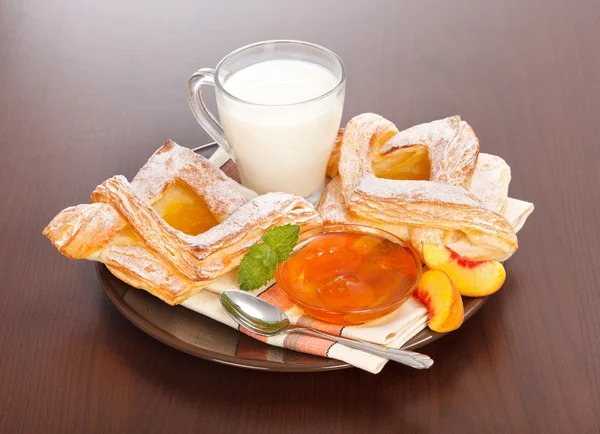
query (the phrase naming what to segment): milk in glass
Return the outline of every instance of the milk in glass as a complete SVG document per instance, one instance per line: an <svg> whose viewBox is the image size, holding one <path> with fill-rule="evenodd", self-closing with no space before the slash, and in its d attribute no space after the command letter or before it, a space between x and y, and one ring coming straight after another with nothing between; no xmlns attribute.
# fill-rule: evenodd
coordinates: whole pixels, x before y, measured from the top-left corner
<svg viewBox="0 0 600 434"><path fill-rule="evenodd" d="M240 70L225 79L224 88L233 98L217 94L219 113L227 140L234 153L243 184L261 194L271 191L281 191L308 197L323 185L326 166L340 125L343 103L343 91L326 94L337 86L338 78L326 68L316 64L300 60L277 59L256 63Z"/></svg>

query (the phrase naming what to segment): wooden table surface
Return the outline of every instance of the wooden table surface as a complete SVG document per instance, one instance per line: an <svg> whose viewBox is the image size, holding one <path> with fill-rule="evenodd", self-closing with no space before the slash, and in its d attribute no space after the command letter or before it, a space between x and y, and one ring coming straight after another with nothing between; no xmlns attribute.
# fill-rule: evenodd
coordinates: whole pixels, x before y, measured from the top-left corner
<svg viewBox="0 0 600 434"><path fill-rule="evenodd" d="M0 433L67 432L347 433L382 432L598 432L600 428L600 198L600 49L599 0L411 1L274 1L247 2L52 0L0 0L0 271ZM169 138L191 148L209 140L191 115L185 96L186 78L199 67L213 67L222 56L249 42L280 38L308 40L330 47L346 61L348 80L344 120L364 111L378 112L403 127L459 113L476 129L483 151L502 156L512 166L511 196L535 202L536 210L519 236L520 249L508 263L505 287L459 330L425 349L437 361L432 371L422 372L390 364L377 376L356 369L318 374L280 374L248 371L215 364L176 351L144 335L116 311L99 286L92 262L73 262L61 256L41 234L42 228L65 206L86 202L95 186L116 173L131 178L152 152Z"/></svg>

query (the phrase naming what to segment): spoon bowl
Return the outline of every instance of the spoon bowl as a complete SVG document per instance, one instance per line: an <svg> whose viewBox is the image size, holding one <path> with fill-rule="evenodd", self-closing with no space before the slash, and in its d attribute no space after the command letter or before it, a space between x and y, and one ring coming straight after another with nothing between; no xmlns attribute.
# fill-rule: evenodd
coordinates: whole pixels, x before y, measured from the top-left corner
<svg viewBox="0 0 600 434"><path fill-rule="evenodd" d="M289 328L291 324L286 314L281 310L275 306L259 298L243 292L234 290L227 290L222 293L220 298L221 304L231 317L242 326L255 333L266 336L274 336Z"/></svg>

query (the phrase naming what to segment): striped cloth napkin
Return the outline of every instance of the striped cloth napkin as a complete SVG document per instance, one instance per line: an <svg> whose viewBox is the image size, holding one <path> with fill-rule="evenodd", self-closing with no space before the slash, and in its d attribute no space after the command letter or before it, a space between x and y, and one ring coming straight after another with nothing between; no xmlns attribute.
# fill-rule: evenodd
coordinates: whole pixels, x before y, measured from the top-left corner
<svg viewBox="0 0 600 434"><path fill-rule="evenodd" d="M294 304L276 283L272 282L252 294L284 310L293 324L308 326L330 334L386 345L395 348L400 348L413 337L426 327L428 312L425 306L412 297L395 311L384 317L368 323L356 326L342 326L326 323L310 317ZM233 321L220 305L219 294L226 289L238 289L235 270L225 276L181 304L185 307L234 328L267 344L324 357L337 359L372 373L379 373L388 360L323 339L300 335L277 336L269 338L253 334ZM533 204L527 202L509 198L506 203L504 217L519 231L533 210ZM229 161L228 155L219 148L209 161L231 174L231 168L224 167Z"/></svg>
<svg viewBox="0 0 600 434"><path fill-rule="evenodd" d="M426 326L428 315L427 308L414 298L410 299L394 312L380 319L358 326L343 326L326 323L315 319L307 315L293 303L275 281L252 293L283 310L293 324L311 327L330 334L368 341L397 348L401 347ZM265 337L254 334L234 322L220 305L219 296L222 291L229 289L238 289L236 272L230 272L211 285L182 303L182 306L209 317L224 324L238 329L243 333L268 344L315 355L337 359L373 373L379 373L388 360L323 339L293 333L286 336Z"/></svg>

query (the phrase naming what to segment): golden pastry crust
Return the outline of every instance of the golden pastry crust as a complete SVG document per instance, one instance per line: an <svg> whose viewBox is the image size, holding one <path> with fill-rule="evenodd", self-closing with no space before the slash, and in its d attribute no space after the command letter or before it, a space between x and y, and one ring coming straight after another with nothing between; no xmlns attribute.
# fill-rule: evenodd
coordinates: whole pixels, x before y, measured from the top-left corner
<svg viewBox="0 0 600 434"><path fill-rule="evenodd" d="M302 234L322 226L321 218L307 201L297 196L281 193L272 193L256 197L254 193L233 181L202 157L169 141L155 153L130 184L122 175L111 178L96 188L92 195L90 204L67 208L57 215L43 232L61 252L72 259L89 259L105 263L114 275L133 286L144 289L170 304L178 304L238 265L249 247L258 242L269 227L289 223L300 224ZM169 186L176 182L184 182L202 199L219 224L197 235L189 235L173 228L159 214L152 204L159 200Z"/></svg>
<svg viewBox="0 0 600 434"><path fill-rule="evenodd" d="M389 231L410 242L419 250L424 240L452 246L476 259L480 258L506 260L517 248L517 239L513 228L501 215L491 211L468 191L474 174L479 150L478 142L470 126L456 117L417 126L400 133L392 123L375 114L363 114L352 119L345 129L340 152L338 181L334 180L327 186L318 209L326 222L351 222L373 225ZM374 162L396 152L402 152L416 146L426 147L431 165L430 180L402 180L378 178L373 171Z"/></svg>
<svg viewBox="0 0 600 434"><path fill-rule="evenodd" d="M340 157L341 146L344 132L344 128L340 128L337 135L336 140L329 159L326 172L327 176L333 179L338 173L338 168Z"/></svg>

